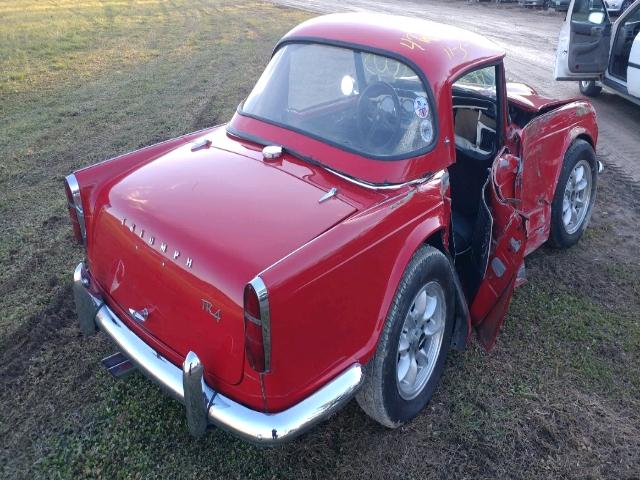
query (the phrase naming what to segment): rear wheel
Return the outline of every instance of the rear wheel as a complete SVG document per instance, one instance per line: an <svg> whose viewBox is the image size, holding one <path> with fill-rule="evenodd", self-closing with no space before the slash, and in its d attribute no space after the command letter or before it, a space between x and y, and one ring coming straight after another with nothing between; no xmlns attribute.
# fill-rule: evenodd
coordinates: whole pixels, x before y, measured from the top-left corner
<svg viewBox="0 0 640 480"><path fill-rule="evenodd" d="M579 87L580 91L584 96L594 97L600 94L603 88L595 83L597 82L593 80L587 81L579 81Z"/></svg>
<svg viewBox="0 0 640 480"><path fill-rule="evenodd" d="M566 152L561 172L552 204L550 242L555 247L564 248L571 246L578 242L589 223L596 195L598 168L595 152L589 143L580 139L574 142Z"/></svg>
<svg viewBox="0 0 640 480"><path fill-rule="evenodd" d="M374 357L365 368L365 382L357 397L358 404L371 417L383 425L394 428L412 419L428 404L439 382L450 345L453 326L454 300L454 287L449 261L441 251L426 245L416 252L406 269L393 301Z"/></svg>

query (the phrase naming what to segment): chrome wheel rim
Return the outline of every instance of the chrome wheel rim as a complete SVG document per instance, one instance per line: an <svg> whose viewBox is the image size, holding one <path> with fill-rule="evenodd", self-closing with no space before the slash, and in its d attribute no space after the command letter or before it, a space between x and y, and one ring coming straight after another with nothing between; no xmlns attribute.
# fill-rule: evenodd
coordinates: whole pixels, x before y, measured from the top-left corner
<svg viewBox="0 0 640 480"><path fill-rule="evenodd" d="M562 215L562 219L565 229L568 234L572 234L579 230L584 222L588 212L591 197L592 183L592 172L589 163L585 160L580 160L574 167L567 181L563 198Z"/></svg>
<svg viewBox="0 0 640 480"><path fill-rule="evenodd" d="M439 283L432 281L423 286L414 298L405 317L398 345L396 376L398 391L401 397L406 400L410 400L418 396L423 390L434 370L436 361L440 352L445 329L446 315L445 294Z"/></svg>
<svg viewBox="0 0 640 480"><path fill-rule="evenodd" d="M580 82L583 88L584 89L588 89L591 83L591 81L584 81L584 80Z"/></svg>

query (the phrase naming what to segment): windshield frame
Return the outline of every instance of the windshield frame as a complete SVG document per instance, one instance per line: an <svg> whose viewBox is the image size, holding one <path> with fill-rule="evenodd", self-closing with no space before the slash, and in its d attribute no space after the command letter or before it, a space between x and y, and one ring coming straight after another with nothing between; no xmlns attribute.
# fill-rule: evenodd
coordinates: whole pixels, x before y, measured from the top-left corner
<svg viewBox="0 0 640 480"><path fill-rule="evenodd" d="M246 112L243 109L246 98L238 105L236 112L240 115L303 135L330 146L368 159L382 161L395 161L411 159L422 156L432 151L438 143L440 131L439 126L438 110L431 86L421 68L408 58L390 51L359 44L315 37L301 37L288 38L278 43L272 53L271 59L282 47L292 44L317 44L349 49L355 52L369 53L384 56L397 61L409 67L418 77L430 102L432 113L432 122L434 134L431 143L419 149L396 155L376 155L346 146L299 128Z"/></svg>

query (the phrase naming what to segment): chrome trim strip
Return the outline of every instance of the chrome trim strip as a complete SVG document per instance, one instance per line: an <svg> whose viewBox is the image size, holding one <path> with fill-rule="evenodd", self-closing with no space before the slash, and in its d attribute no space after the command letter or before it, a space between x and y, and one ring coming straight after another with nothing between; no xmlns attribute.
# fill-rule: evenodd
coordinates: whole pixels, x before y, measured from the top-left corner
<svg viewBox="0 0 640 480"><path fill-rule="evenodd" d="M374 190L392 190L401 188L407 186L421 184L433 178L434 174L430 173L423 177L402 183L379 185L381 184L374 184L347 176L336 171L329 167L324 166L324 168L339 177L345 180L362 187Z"/></svg>
<svg viewBox="0 0 640 480"><path fill-rule="evenodd" d="M73 207L75 208L77 217L81 232L83 243L86 247L86 228L84 214L83 210L81 197L79 184L74 174L70 174L65 177L65 181L69 187L72 195L73 201Z"/></svg>
<svg viewBox="0 0 640 480"><path fill-rule="evenodd" d="M353 397L360 387L364 379L361 364L355 363L314 393L297 404L281 412L271 414L252 410L215 391L203 381L201 383L208 423L215 425L247 441L262 445L275 445L291 440L330 416L342 407ZM124 324L109 307L85 288L84 283L88 276L78 275L74 280L74 293L78 302L78 297L85 297L84 301L100 306L95 317L85 310L79 311L81 323L91 320L116 343L125 356L147 376L156 382L178 401L185 402L184 370L174 365L143 341ZM84 265L80 264L75 271L86 273ZM191 415L198 410L197 404L191 408ZM194 363L185 362L186 366Z"/></svg>
<svg viewBox="0 0 640 480"><path fill-rule="evenodd" d="M396 189L408 185L424 183L432 178L433 174L429 173L423 177L402 183L390 184L377 184L360 180L340 172L312 158L301 154L296 151L283 146L284 151L302 161L326 170L350 182L363 187L376 190L385 190ZM238 138L265 146L271 145L270 142L259 137L241 132L231 127L227 126L227 133Z"/></svg>
<svg viewBox="0 0 640 480"><path fill-rule="evenodd" d="M249 282L256 293L258 298L260 310L263 341L265 360L265 373L270 371L271 342L270 333L270 311L268 297L268 291L264 282L259 275Z"/></svg>

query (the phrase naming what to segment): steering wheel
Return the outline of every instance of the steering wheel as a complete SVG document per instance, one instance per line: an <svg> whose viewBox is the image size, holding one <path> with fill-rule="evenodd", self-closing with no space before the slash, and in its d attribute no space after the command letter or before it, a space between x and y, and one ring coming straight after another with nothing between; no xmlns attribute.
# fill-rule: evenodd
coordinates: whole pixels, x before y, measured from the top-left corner
<svg viewBox="0 0 640 480"><path fill-rule="evenodd" d="M362 144L371 147L376 150L390 151L395 147L400 138L401 131L400 100L394 88L386 82L378 81L367 86L359 97L357 107L357 121Z"/></svg>

